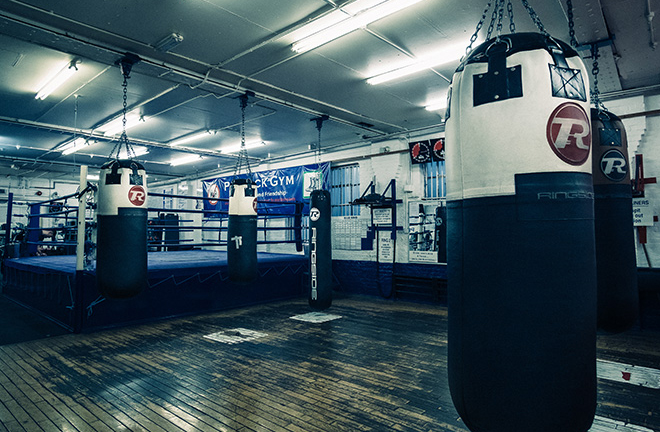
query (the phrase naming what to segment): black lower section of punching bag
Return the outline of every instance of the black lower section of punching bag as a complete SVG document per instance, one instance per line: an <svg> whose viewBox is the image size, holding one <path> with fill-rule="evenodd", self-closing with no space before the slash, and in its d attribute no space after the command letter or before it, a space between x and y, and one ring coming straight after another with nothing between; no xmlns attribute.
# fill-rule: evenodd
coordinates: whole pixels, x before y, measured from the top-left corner
<svg viewBox="0 0 660 432"><path fill-rule="evenodd" d="M598 293L598 328L610 332L622 332L632 327L637 319L639 310L636 257L633 230L631 186L627 184L594 185L595 199L595 229Z"/></svg>
<svg viewBox="0 0 660 432"><path fill-rule="evenodd" d="M463 421L474 432L586 432L592 424L596 405L596 287L593 215L593 195L590 175L581 173L543 173L516 175L516 196L467 199L448 203L448 258L449 310L448 368L450 389L453 401Z"/></svg>
<svg viewBox="0 0 660 432"><path fill-rule="evenodd" d="M228 267L229 277L230 281L237 283L248 283L254 281L258 276L257 249L257 215L229 215L228 224L227 253Z"/></svg>
<svg viewBox="0 0 660 432"><path fill-rule="evenodd" d="M142 208L119 208L116 216L97 215L97 253L96 268L97 286L102 295L109 298L128 298L139 294L147 284L147 210Z"/></svg>
<svg viewBox="0 0 660 432"><path fill-rule="evenodd" d="M310 214L310 281L309 304L313 309L322 310L329 308L332 302L332 256L331 233L331 216L330 193L325 190L314 190L310 196L310 213L317 209L319 213L318 219L314 221L314 216Z"/></svg>

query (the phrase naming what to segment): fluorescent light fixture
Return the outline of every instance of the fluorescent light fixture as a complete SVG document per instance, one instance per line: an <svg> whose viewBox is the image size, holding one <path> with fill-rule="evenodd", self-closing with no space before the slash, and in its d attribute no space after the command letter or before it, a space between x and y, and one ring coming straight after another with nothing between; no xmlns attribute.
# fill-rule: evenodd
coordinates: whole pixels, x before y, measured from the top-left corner
<svg viewBox="0 0 660 432"><path fill-rule="evenodd" d="M435 111L442 110L447 108L447 102L446 98L442 100L433 101L435 102L429 104L424 108L428 111Z"/></svg>
<svg viewBox="0 0 660 432"><path fill-rule="evenodd" d="M98 174L88 174L87 176L87 180L98 181L100 180L100 175Z"/></svg>
<svg viewBox="0 0 660 432"><path fill-rule="evenodd" d="M209 137L211 135L215 133L209 130L198 133L194 133L181 138L174 141L169 144L171 146L176 146L188 143L194 141Z"/></svg>
<svg viewBox="0 0 660 432"><path fill-rule="evenodd" d="M198 155L189 155L191 154L177 158L173 159L172 158L169 162L171 166L176 166L193 162L197 161L202 159L202 156Z"/></svg>
<svg viewBox="0 0 660 432"><path fill-rule="evenodd" d="M157 50L163 52L167 52L171 50L180 44L184 39L182 35L175 33L171 33L156 43L157 44L153 47Z"/></svg>
<svg viewBox="0 0 660 432"><path fill-rule="evenodd" d="M111 136L120 135L123 130L123 117L121 116L112 121L100 127L99 131L103 133L104 136ZM127 113L126 118L126 130L138 125L142 121L146 120L137 113Z"/></svg>
<svg viewBox="0 0 660 432"><path fill-rule="evenodd" d="M35 96L36 99L44 100L54 91L75 74L78 69L77 68L78 58L68 62L62 66L58 66L49 76L48 78L40 88Z"/></svg>
<svg viewBox="0 0 660 432"><path fill-rule="evenodd" d="M312 27L312 34L299 40L292 45L292 50L298 53L302 53L311 50L339 37L343 36L357 29L365 27L371 23L415 4L423 0L390 0L378 2L371 0L368 3L365 1L354 2L347 6L342 8L342 13L346 16L342 21L338 16L328 17L324 17L316 21L324 20L320 27ZM317 25L315 22L308 25ZM304 27L298 31L303 31Z"/></svg>
<svg viewBox="0 0 660 432"><path fill-rule="evenodd" d="M236 144L238 145L233 145L218 149L224 154L228 154L237 152L241 150L241 144ZM268 144L266 142L259 140L257 141L253 141L245 144L245 148L247 149L254 148Z"/></svg>
<svg viewBox="0 0 660 432"><path fill-rule="evenodd" d="M130 157L139 157L149 153L149 149L147 147L141 146L133 146L132 145L134 154L131 154ZM125 148L123 146L122 148L119 155L120 158L129 158L129 156Z"/></svg>
<svg viewBox="0 0 660 432"><path fill-rule="evenodd" d="M437 67L455 61L460 60L461 56L465 53L465 48L468 44L458 44L440 50L430 55L425 56L406 65L378 74L367 79L367 83L373 85L380 84L394 80L417 73L421 71Z"/></svg>
<svg viewBox="0 0 660 432"><path fill-rule="evenodd" d="M67 143L58 150L64 155L68 155L78 151L85 147L91 146L97 142L92 141L91 143L88 139L84 137L80 137Z"/></svg>

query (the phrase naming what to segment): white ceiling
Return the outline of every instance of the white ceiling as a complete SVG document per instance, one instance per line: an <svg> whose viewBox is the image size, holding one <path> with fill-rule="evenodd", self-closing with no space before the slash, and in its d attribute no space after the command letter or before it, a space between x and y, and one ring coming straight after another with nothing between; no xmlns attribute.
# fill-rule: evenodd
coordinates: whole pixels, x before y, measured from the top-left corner
<svg viewBox="0 0 660 432"><path fill-rule="evenodd" d="M322 148L366 144L391 137L408 137L441 130L444 112L426 112L425 104L444 98L457 61L390 83L372 86L366 83L367 77L412 57L421 57L452 45L466 46L486 6L487 0L425 0L304 54L291 51L291 31L353 0L81 0L1 0L0 5L0 175L35 176L47 178L72 177L82 163L98 168L106 159L117 142L104 139L97 129L122 112L122 75L116 62L129 52L142 58L134 65L128 83L128 108L143 115L146 121L127 132L131 143L151 149L143 158L153 181L206 173L235 166L235 156L221 154L219 149L240 142L240 96L251 90L246 111L246 141L257 139L268 144L248 151L254 162L307 152L319 137L314 118L329 115L322 129ZM604 96L656 91L660 81L660 50L649 46L655 31L647 22L648 7L659 13L656 1L574 0L576 37L581 45L601 41L599 87ZM550 34L569 42L566 6L564 0L528 0ZM44 101L35 99L35 92L53 66L79 58L79 73ZM168 160L186 152L168 146L177 139L206 129L215 132L206 139L185 144L187 152L197 152L205 157L196 163L171 167ZM512 0L516 32L537 30L520 0ZM95 137L99 143L67 156L56 150L75 136ZM155 50L154 45L171 32L183 36L182 43L168 53ZM584 57L591 55L587 46L579 50ZM510 30L505 11L503 32ZM490 15L480 34L483 39Z"/></svg>

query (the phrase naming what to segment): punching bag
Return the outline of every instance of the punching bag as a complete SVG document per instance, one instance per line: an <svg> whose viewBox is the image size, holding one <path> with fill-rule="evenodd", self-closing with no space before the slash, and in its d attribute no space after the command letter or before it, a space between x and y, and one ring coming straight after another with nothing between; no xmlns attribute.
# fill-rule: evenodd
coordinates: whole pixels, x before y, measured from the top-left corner
<svg viewBox="0 0 660 432"><path fill-rule="evenodd" d="M629 329L636 321L639 307L638 296L636 254L634 241L632 206L632 194L626 132L621 120L615 115L607 111L592 109L591 114L593 137L593 175L594 193L596 257L597 269L597 308L598 328L610 332L620 332Z"/></svg>
<svg viewBox="0 0 660 432"><path fill-rule="evenodd" d="M127 298L137 295L147 284L147 194L145 170L140 163L130 160L113 160L103 165L100 174L97 209L97 253L96 268L97 286L102 295L109 298Z"/></svg>
<svg viewBox="0 0 660 432"><path fill-rule="evenodd" d="M256 279L258 275L257 260L257 193L256 186L252 180L248 178L233 179L230 185L227 249L228 268L230 281L237 283L248 283Z"/></svg>
<svg viewBox="0 0 660 432"><path fill-rule="evenodd" d="M446 150L448 231L448 376L452 400L465 425L474 432L585 432L590 428L596 409L596 284L593 201L590 152L591 141L587 72L578 54L566 44L537 33L517 33L490 40L475 48L453 75L446 131Z"/></svg>
<svg viewBox="0 0 660 432"><path fill-rule="evenodd" d="M332 302L332 257L331 234L331 210L330 193L326 190L313 190L310 196L310 231L309 235L310 247L310 283L309 304L313 309L322 310L329 308Z"/></svg>

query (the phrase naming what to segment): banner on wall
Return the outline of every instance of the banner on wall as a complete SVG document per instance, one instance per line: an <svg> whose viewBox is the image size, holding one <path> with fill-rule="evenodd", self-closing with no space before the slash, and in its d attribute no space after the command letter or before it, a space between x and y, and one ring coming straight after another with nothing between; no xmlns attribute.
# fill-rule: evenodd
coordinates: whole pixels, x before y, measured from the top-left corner
<svg viewBox="0 0 660 432"><path fill-rule="evenodd" d="M433 161L443 161L445 153L445 138L437 138L433 139L409 143L409 148L411 160L413 164L427 163Z"/></svg>
<svg viewBox="0 0 660 432"><path fill-rule="evenodd" d="M281 205L258 203L258 212L263 213L267 210L269 214L286 215L295 213L294 202L304 202L303 215L309 213L309 197L312 191L318 189L330 190L329 179L330 162L284 168L252 173L257 188L258 200L268 201L272 203L283 203ZM216 198L218 200L204 200L204 211L228 211L228 201L231 181L235 176L226 176L213 179L203 180L203 197ZM222 214L206 213L204 217L221 217ZM246 178L248 174L241 174L235 178Z"/></svg>

